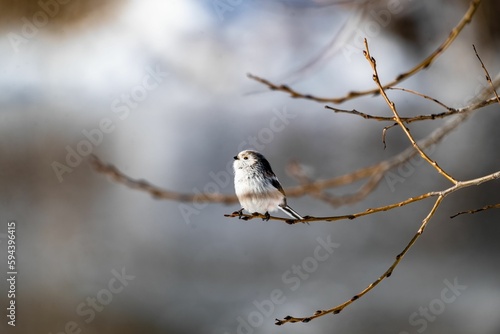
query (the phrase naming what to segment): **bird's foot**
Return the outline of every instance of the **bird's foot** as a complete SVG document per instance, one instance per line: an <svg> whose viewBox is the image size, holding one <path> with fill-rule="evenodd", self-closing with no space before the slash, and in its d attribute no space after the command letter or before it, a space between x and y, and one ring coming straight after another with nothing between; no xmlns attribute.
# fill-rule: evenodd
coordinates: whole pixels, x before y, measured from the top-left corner
<svg viewBox="0 0 500 334"><path fill-rule="evenodd" d="M249 219L247 217L243 217L243 211L244 209L243 208L239 210L234 212L233 214L237 214L239 219L243 219L245 220Z"/></svg>
<svg viewBox="0 0 500 334"><path fill-rule="evenodd" d="M265 215L264 215L265 217L261 219L264 221L268 221L270 220L270 216L269 212L266 211Z"/></svg>

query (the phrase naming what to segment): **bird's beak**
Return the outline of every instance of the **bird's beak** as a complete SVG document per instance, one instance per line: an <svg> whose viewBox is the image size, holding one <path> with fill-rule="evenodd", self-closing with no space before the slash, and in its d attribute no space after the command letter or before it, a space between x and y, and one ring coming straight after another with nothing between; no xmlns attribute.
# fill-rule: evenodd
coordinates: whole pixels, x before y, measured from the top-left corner
<svg viewBox="0 0 500 334"><path fill-rule="evenodd" d="M238 156L234 156L234 160L238 160Z"/></svg>

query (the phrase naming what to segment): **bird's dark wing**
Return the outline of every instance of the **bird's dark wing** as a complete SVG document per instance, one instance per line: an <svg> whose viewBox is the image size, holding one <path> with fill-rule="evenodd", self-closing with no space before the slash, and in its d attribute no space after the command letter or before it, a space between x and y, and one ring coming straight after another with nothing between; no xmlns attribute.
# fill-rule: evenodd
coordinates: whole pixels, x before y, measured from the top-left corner
<svg viewBox="0 0 500 334"><path fill-rule="evenodd" d="M270 164L266 158L262 155L260 153L260 158L264 171L266 177L276 177L272 169Z"/></svg>
<svg viewBox="0 0 500 334"><path fill-rule="evenodd" d="M271 184L285 196L285 193L280 183L276 177L272 177L274 178L271 178ZM285 204L286 206L286 202L285 200Z"/></svg>

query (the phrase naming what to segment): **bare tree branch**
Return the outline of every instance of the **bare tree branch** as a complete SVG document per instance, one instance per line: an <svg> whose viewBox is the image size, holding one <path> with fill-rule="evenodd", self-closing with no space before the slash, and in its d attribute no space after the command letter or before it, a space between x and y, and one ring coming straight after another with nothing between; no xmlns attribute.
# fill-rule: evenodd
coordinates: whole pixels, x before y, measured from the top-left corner
<svg viewBox="0 0 500 334"><path fill-rule="evenodd" d="M500 208L500 204L494 204L492 205L488 205L478 209L465 211L459 212L449 217L452 218L452 219L460 215L465 214L475 214L475 213L491 209Z"/></svg>
<svg viewBox="0 0 500 334"><path fill-rule="evenodd" d="M491 77L483 62L478 53L474 44L473 47L475 54L479 61L485 73L485 77L487 81L492 89L495 96L497 102L500 104L500 98L496 90L496 88L492 81Z"/></svg>
<svg viewBox="0 0 500 334"><path fill-rule="evenodd" d="M364 211L347 215L322 217L306 216L301 220L297 220L272 216L268 217L266 215L257 213L249 214L241 214L238 210L232 213L223 215L226 217L242 217L242 219L247 220L258 218L265 220L275 220L285 222L291 225L298 223L323 222L333 222L341 220L351 220L379 212L387 211L413 203L434 196L435 193L432 192L413 197L403 201L375 208L370 208Z"/></svg>
<svg viewBox="0 0 500 334"><path fill-rule="evenodd" d="M410 123L418 121L433 120L447 117L463 113L469 111L468 107L455 109L447 106L442 103L436 99L409 89L401 88L397 87L387 88L393 90L399 90L407 92L424 97L424 98L432 100L448 110L447 112L429 114L425 115L420 115L412 117L400 117L401 120L406 123ZM328 106L325 106L326 109L332 110L337 113L344 113L359 116L365 119L380 121L391 122L395 122L396 120L394 116L381 116L373 115L361 112L355 109L349 110ZM496 97L494 97L484 101L484 106L490 105L497 102Z"/></svg>
<svg viewBox="0 0 500 334"><path fill-rule="evenodd" d="M135 189L147 192L153 197L159 199L171 200L181 202L191 202L204 203L208 202L217 203L232 204L237 202L237 199L235 195L228 195L217 193L212 194L210 193L182 193L166 190L153 185L146 181L133 179L124 174L111 164L106 164L99 159L96 155L90 155L90 164L96 171L104 174L112 178L116 182L123 184L132 189Z"/></svg>
<svg viewBox="0 0 500 334"><path fill-rule="evenodd" d="M296 317L288 315L282 319L276 319L275 325L281 325L286 323L305 322L309 322L314 319L321 317L328 314L338 314L345 308L363 296L374 288L385 279L391 276L394 270L418 239L423 233L427 225L437 210L444 198L450 194L466 187L477 186L483 183L500 178L500 171L478 178L467 181L459 181L450 188L437 192L430 192L415 198L410 199L404 202L406 204L430 197L437 197L431 209L425 218L423 219L420 227L402 251L396 256L394 261L388 269L380 276L363 290L348 300L332 308L325 310L318 310L312 315L304 317ZM377 212L382 211L386 211L399 206L402 202L385 207L379 208ZM354 219L349 217L346 219ZM312 221L307 219L307 222Z"/></svg>
<svg viewBox="0 0 500 334"><path fill-rule="evenodd" d="M442 175L446 178L451 182L455 184L458 182L455 179L441 168L437 163L437 162L429 158L429 157L419 146L413 137L409 130L403 123L398 113L394 102L390 100L385 91L380 81L376 65L376 61L374 57L371 56L366 38L364 39L365 49L364 54L366 59L368 60L372 68L373 72L373 79L379 88L381 94L393 113L396 121L400 126L410 141L413 147L418 151L422 158L428 162L432 166Z"/></svg>

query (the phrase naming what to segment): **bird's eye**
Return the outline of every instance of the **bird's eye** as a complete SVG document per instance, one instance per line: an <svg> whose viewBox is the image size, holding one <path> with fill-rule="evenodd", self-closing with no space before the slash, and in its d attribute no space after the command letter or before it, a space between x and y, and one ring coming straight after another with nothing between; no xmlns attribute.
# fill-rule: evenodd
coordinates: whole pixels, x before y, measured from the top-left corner
<svg viewBox="0 0 500 334"><path fill-rule="evenodd" d="M249 157L244 157L244 160L247 160L248 158Z"/></svg>

